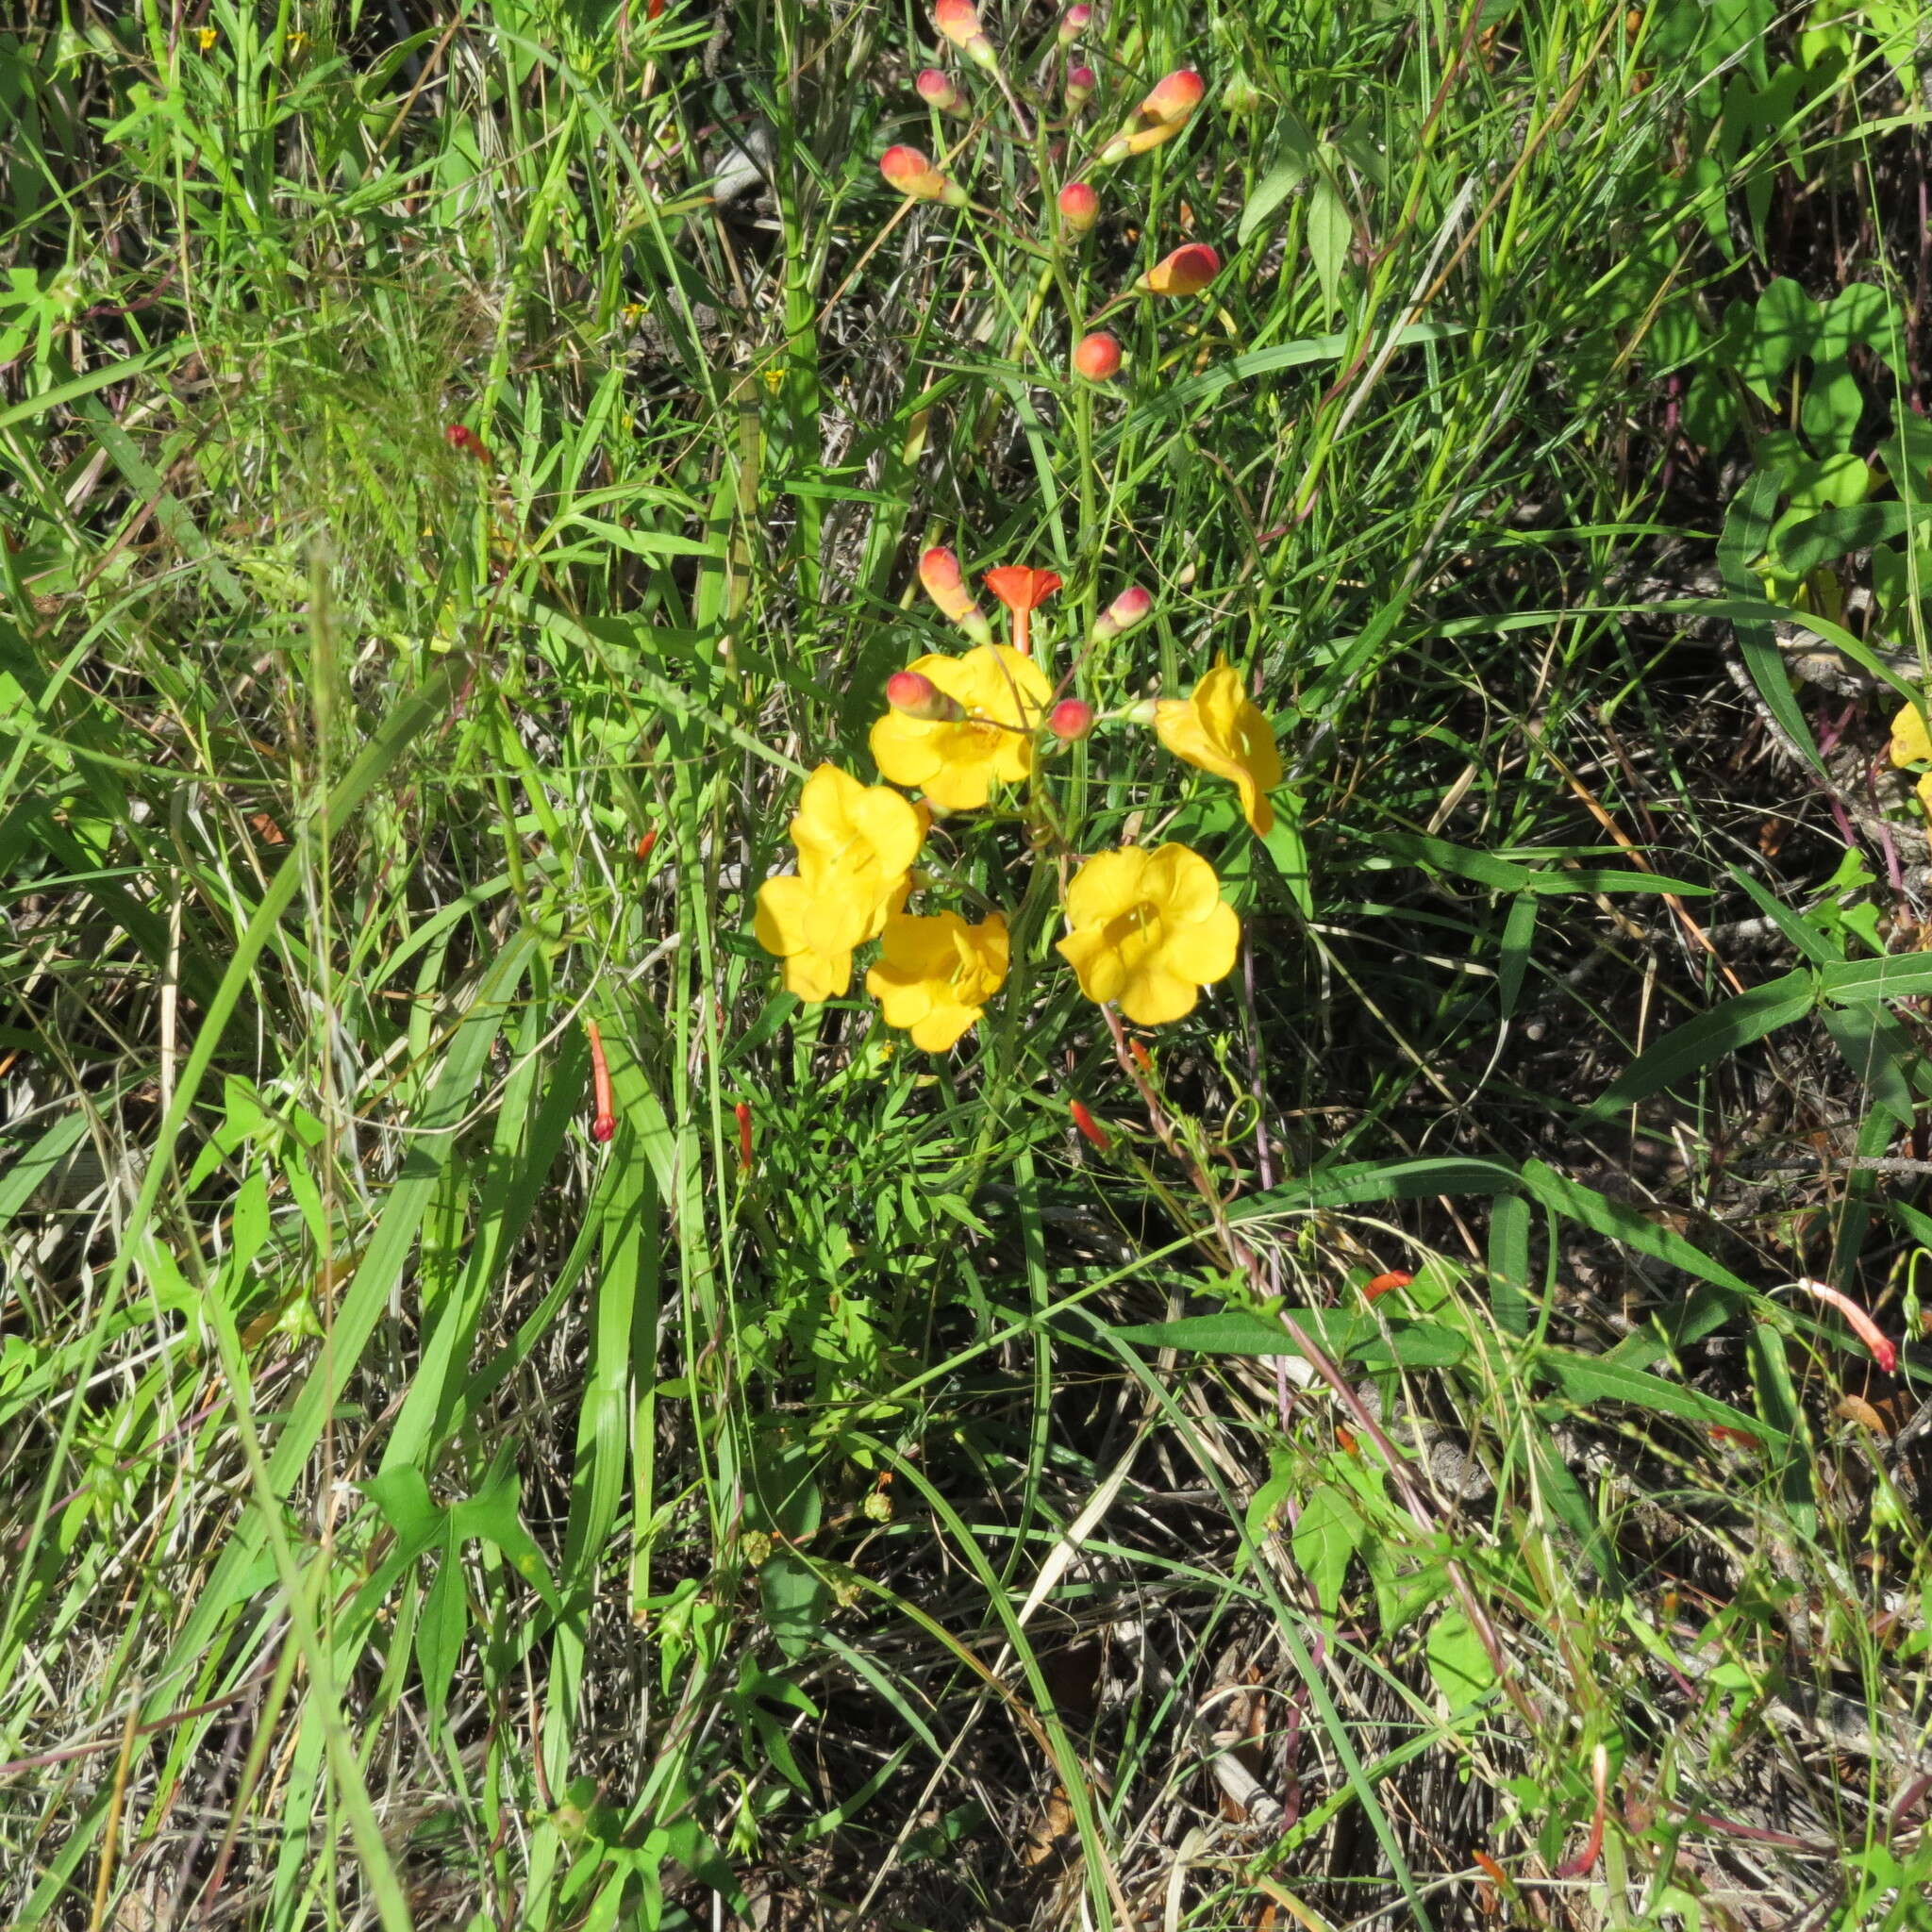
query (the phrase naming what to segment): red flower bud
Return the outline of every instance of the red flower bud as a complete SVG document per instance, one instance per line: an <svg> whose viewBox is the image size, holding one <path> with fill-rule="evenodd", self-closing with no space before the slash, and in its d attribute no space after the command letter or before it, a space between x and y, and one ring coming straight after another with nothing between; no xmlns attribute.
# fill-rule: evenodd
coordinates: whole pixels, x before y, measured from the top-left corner
<svg viewBox="0 0 1932 1932"><path fill-rule="evenodd" d="M1069 45L1082 34L1091 24L1092 13L1092 7L1083 2L1069 8L1062 16L1057 30L1057 42L1062 47Z"/></svg>
<svg viewBox="0 0 1932 1932"><path fill-rule="evenodd" d="M1094 332L1084 337L1075 347L1072 358L1075 372L1087 379L1097 382L1111 379L1122 366L1122 350L1113 335L1104 332Z"/></svg>
<svg viewBox="0 0 1932 1932"><path fill-rule="evenodd" d="M955 554L941 545L925 550L920 560L919 574L922 586L944 617L966 632L977 644L991 643L992 631L965 585Z"/></svg>
<svg viewBox="0 0 1932 1932"><path fill-rule="evenodd" d="M931 161L916 148L897 144L883 153L878 166L887 182L909 199L945 202L948 206L964 207L968 198L964 190L934 167Z"/></svg>
<svg viewBox="0 0 1932 1932"><path fill-rule="evenodd" d="M916 91L928 105L942 112L959 108L962 98L959 90L951 77L941 70L930 67L921 71L915 80Z"/></svg>
<svg viewBox="0 0 1932 1932"><path fill-rule="evenodd" d="M635 857L641 862L648 858L658 840L658 833L655 828L647 830L640 836L636 842Z"/></svg>
<svg viewBox="0 0 1932 1932"><path fill-rule="evenodd" d="M1097 158L1100 164L1109 164L1161 145L1182 130L1204 96L1206 87L1199 74L1188 68L1168 75L1143 98L1133 120L1107 142Z"/></svg>
<svg viewBox="0 0 1932 1932"><path fill-rule="evenodd" d="M893 708L916 719L934 723L958 722L966 716L963 706L939 690L929 677L914 671L900 671L887 680L886 694L889 703Z"/></svg>
<svg viewBox="0 0 1932 1932"><path fill-rule="evenodd" d="M1062 225L1074 234L1084 235L1095 225L1099 210L1098 194L1091 186L1083 182L1074 182L1064 188L1058 196L1057 205Z"/></svg>
<svg viewBox="0 0 1932 1932"><path fill-rule="evenodd" d="M1413 1279L1411 1273L1392 1271L1377 1275L1362 1286L1361 1291L1365 1299L1372 1301L1392 1291L1407 1287Z"/></svg>
<svg viewBox="0 0 1932 1932"><path fill-rule="evenodd" d="M1216 251L1206 243L1190 243L1174 250L1138 279L1134 286L1139 291L1166 296L1189 297L1206 290L1220 273L1222 263Z"/></svg>
<svg viewBox="0 0 1932 1932"><path fill-rule="evenodd" d="M734 1106L738 1133L740 1173L749 1173L753 1164L753 1132L752 1110L748 1103L741 1101Z"/></svg>
<svg viewBox="0 0 1932 1932"><path fill-rule="evenodd" d="M1110 1146L1110 1138L1081 1101L1074 1099L1070 1101L1070 1109L1074 1124L1081 1135L1097 1149L1105 1153Z"/></svg>
<svg viewBox="0 0 1932 1932"><path fill-rule="evenodd" d="M486 467L492 463L491 453L481 438L464 425L458 423L448 425L445 431L445 438L450 446L459 453L468 455Z"/></svg>
<svg viewBox="0 0 1932 1932"><path fill-rule="evenodd" d="M1066 742L1074 742L1085 739L1093 728L1095 714L1091 706L1081 700L1070 698L1060 702L1048 713L1047 727L1057 739Z"/></svg>
<svg viewBox="0 0 1932 1932"><path fill-rule="evenodd" d="M586 1023L592 1072L594 1115L590 1130L591 1138L599 1143L608 1143L613 1139L616 1128L613 1088L597 1023L593 1020Z"/></svg>
<svg viewBox="0 0 1932 1932"><path fill-rule="evenodd" d="M991 42L983 31L976 10L970 0L936 0L933 11L934 22L939 31L974 63L990 70L996 66L996 56Z"/></svg>
<svg viewBox="0 0 1932 1932"><path fill-rule="evenodd" d="M1075 65L1069 68L1065 80L1064 91L1065 101L1070 111L1076 111L1096 92L1097 77L1091 66Z"/></svg>
<svg viewBox="0 0 1932 1932"><path fill-rule="evenodd" d="M1147 1048L1140 1041L1129 1041L1129 1049L1141 1074L1150 1079L1154 1074L1154 1065Z"/></svg>
<svg viewBox="0 0 1932 1932"><path fill-rule="evenodd" d="M1091 631L1091 641L1098 641L1111 640L1135 627L1150 614L1153 605L1151 594L1142 588L1132 587L1120 593L1096 620Z"/></svg>

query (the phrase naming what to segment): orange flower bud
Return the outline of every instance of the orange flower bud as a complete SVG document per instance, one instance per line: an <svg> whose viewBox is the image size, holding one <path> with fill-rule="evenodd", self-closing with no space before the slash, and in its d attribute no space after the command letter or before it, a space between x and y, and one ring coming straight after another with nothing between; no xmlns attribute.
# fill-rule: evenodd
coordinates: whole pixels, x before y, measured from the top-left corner
<svg viewBox="0 0 1932 1932"><path fill-rule="evenodd" d="M895 145L881 155L879 168L888 183L911 199L944 202L953 207L965 207L968 198L964 190L935 168L924 154L910 146Z"/></svg>
<svg viewBox="0 0 1932 1932"><path fill-rule="evenodd" d="M966 714L963 706L939 690L929 677L918 672L901 670L887 680L886 694L889 704L895 709L924 722L955 723L962 721Z"/></svg>
<svg viewBox="0 0 1932 1932"><path fill-rule="evenodd" d="M991 42L983 31L976 10L970 0L936 0L933 11L934 22L939 31L974 63L991 71L996 65L996 56Z"/></svg>
<svg viewBox="0 0 1932 1932"><path fill-rule="evenodd" d="M941 612L980 645L991 642L991 629L966 587L955 554L943 546L936 546L923 553L919 566L920 582Z"/></svg>
<svg viewBox="0 0 1932 1932"><path fill-rule="evenodd" d="M753 1135L752 1109L747 1103L741 1101L734 1106L738 1133L739 1154L739 1167L741 1174L750 1172L753 1162Z"/></svg>
<svg viewBox="0 0 1932 1932"><path fill-rule="evenodd" d="M1109 164L1147 151L1174 138L1186 125L1205 94L1205 85L1199 74L1190 68L1168 75L1141 102L1134 118L1105 144L1097 158L1101 164Z"/></svg>
<svg viewBox="0 0 1932 1932"><path fill-rule="evenodd" d="M1407 1287L1413 1278L1411 1274L1400 1271L1392 1271L1377 1275L1363 1285L1361 1291L1364 1298L1372 1301L1392 1291Z"/></svg>
<svg viewBox="0 0 1932 1932"><path fill-rule="evenodd" d="M1091 706L1081 700L1070 698L1058 703L1048 715L1047 727L1055 737L1064 742L1074 742L1085 739L1093 728L1095 714Z"/></svg>
<svg viewBox="0 0 1932 1932"><path fill-rule="evenodd" d="M1083 182L1070 183L1061 191L1057 200L1057 207L1064 227L1075 234L1084 235L1093 227L1097 220L1099 206L1097 193L1091 186Z"/></svg>
<svg viewBox="0 0 1932 1932"><path fill-rule="evenodd" d="M1074 1099L1070 1101L1070 1109L1074 1124L1081 1135L1097 1149L1105 1153L1110 1146L1110 1138L1081 1101Z"/></svg>
<svg viewBox="0 0 1932 1932"><path fill-rule="evenodd" d="M928 105L941 112L953 110L960 107L962 99L959 90L951 77L941 70L929 67L921 71L915 80L916 91Z"/></svg>
<svg viewBox="0 0 1932 1932"><path fill-rule="evenodd" d="M1138 291L1165 296L1189 297L1204 291L1220 273L1222 263L1214 248L1204 243L1190 243L1176 249L1142 275L1134 286Z"/></svg>
<svg viewBox="0 0 1932 1932"><path fill-rule="evenodd" d="M1104 332L1095 332L1086 336L1077 343L1073 354L1073 366L1079 375L1095 382L1109 380L1118 373L1122 364L1122 350L1113 335Z"/></svg>
<svg viewBox="0 0 1932 1932"><path fill-rule="evenodd" d="M1057 30L1057 42L1063 47L1069 45L1080 36L1091 23L1092 7L1084 3L1071 6L1062 16Z"/></svg>
<svg viewBox="0 0 1932 1932"><path fill-rule="evenodd" d="M1142 1075L1151 1078L1154 1074L1154 1065L1150 1055L1143 1043L1138 1041L1129 1041L1129 1049Z"/></svg>
<svg viewBox="0 0 1932 1932"><path fill-rule="evenodd" d="M638 838L635 847L635 857L640 862L648 859L658 839L658 831L654 828L645 831Z"/></svg>
<svg viewBox="0 0 1932 1932"><path fill-rule="evenodd" d="M613 1088L597 1023L590 1020L586 1024L591 1062L595 1113L590 1130L592 1140L600 1143L608 1143L614 1137L616 1126Z"/></svg>
<svg viewBox="0 0 1932 1932"><path fill-rule="evenodd" d="M1064 91L1066 104L1070 111L1077 111L1093 94L1097 87L1097 77L1091 66L1075 65L1069 68L1065 80Z"/></svg>
<svg viewBox="0 0 1932 1932"><path fill-rule="evenodd" d="M1132 587L1120 593L1096 620L1091 632L1091 641L1104 641L1121 636L1145 620L1152 610L1153 600L1150 593L1140 587Z"/></svg>

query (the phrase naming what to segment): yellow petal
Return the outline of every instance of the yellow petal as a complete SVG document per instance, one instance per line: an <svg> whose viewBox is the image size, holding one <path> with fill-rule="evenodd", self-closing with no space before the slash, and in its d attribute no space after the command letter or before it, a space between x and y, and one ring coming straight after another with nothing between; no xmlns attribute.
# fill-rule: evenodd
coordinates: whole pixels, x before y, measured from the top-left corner
<svg viewBox="0 0 1932 1932"><path fill-rule="evenodd" d="M1919 709L1908 704L1898 711L1891 724L1890 758L1896 768L1916 762L1932 761L1932 736L1928 736L1927 725Z"/></svg>
<svg viewBox="0 0 1932 1932"><path fill-rule="evenodd" d="M995 774L993 747L981 748L969 740L963 744L959 741L974 730L972 726L948 725L932 728L956 735L952 742L939 748L939 767L923 781L925 793L934 806L949 812L982 808L988 802Z"/></svg>
<svg viewBox="0 0 1932 1932"><path fill-rule="evenodd" d="M1077 930L1100 925L1128 910L1145 895L1142 881L1150 855L1141 848L1127 847L1101 853L1082 865L1068 887L1065 903L1068 921Z"/></svg>
<svg viewBox="0 0 1932 1932"><path fill-rule="evenodd" d="M927 1051L941 1052L949 1050L980 1018L980 1008L974 1005L936 1007L928 1015L910 1026L910 1037L914 1044Z"/></svg>
<svg viewBox="0 0 1932 1932"><path fill-rule="evenodd" d="M793 874L769 878L758 888L755 907L754 932L759 945L781 958L805 950L805 918L811 897L803 880Z"/></svg>
<svg viewBox="0 0 1932 1932"><path fill-rule="evenodd" d="M1103 924L1079 929L1058 941L1057 948L1077 975L1084 996L1099 1005L1116 998L1126 975L1124 962L1118 948L1108 941Z"/></svg>
<svg viewBox="0 0 1932 1932"><path fill-rule="evenodd" d="M809 951L802 951L788 957L785 965L785 979L788 990L806 1003L817 1003L845 993L849 987L852 959L849 952L835 956L827 956Z"/></svg>
<svg viewBox="0 0 1932 1932"><path fill-rule="evenodd" d="M1117 995L1124 1014L1134 1024L1152 1026L1168 1024L1187 1016L1198 1002L1197 986L1150 962L1125 979Z"/></svg>
<svg viewBox="0 0 1932 1932"><path fill-rule="evenodd" d="M935 735L941 727L890 709L873 727L868 743L880 774L894 784L923 788L943 763L935 748Z"/></svg>
<svg viewBox="0 0 1932 1932"><path fill-rule="evenodd" d="M1920 778L1915 788L1915 794L1928 818L1932 818L1932 774L1927 774Z"/></svg>
<svg viewBox="0 0 1932 1932"><path fill-rule="evenodd" d="M1198 984L1208 984L1224 978L1233 968L1238 955L1241 933L1240 920L1232 908L1218 901L1206 917L1172 932L1158 956L1162 966Z"/></svg>

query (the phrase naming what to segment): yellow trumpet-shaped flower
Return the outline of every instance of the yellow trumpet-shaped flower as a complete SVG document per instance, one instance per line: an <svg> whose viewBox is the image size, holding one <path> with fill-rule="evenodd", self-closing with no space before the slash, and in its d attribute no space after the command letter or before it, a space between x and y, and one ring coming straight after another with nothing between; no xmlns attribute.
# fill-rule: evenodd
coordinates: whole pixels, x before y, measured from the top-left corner
<svg viewBox="0 0 1932 1932"><path fill-rule="evenodd" d="M868 787L830 764L821 764L808 779L790 829L800 858L797 873L769 879L758 889L753 930L760 945L785 960L787 988L803 1000L818 1003L849 989L853 949L878 935L908 892L909 873L926 829L914 805L886 787Z"/></svg>
<svg viewBox="0 0 1932 1932"><path fill-rule="evenodd" d="M966 716L959 721L933 721L892 708L874 725L869 742L881 774L897 784L923 789L933 805L947 811L984 808L994 782L1010 783L1025 778L1032 767L1033 739L1052 693L1047 678L1034 662L1008 646L983 645L957 658L932 654L908 667L963 708Z"/></svg>
<svg viewBox="0 0 1932 1932"><path fill-rule="evenodd" d="M1128 848L1103 853L1083 864L1067 889L1066 912L1072 930L1057 946L1079 977L1082 992L1096 1003L1117 1002L1127 1020L1151 1026L1181 1019L1196 1006L1199 987L1223 978L1234 966L1240 941L1240 918L1220 897L1220 881L1209 863L1185 845L1171 842L1155 849Z"/></svg>
<svg viewBox="0 0 1932 1932"><path fill-rule="evenodd" d="M1244 814L1255 833L1264 836L1272 829L1274 813L1265 793L1282 782L1283 769L1269 720L1247 697L1240 676L1224 656L1186 701L1163 700L1156 708L1155 725L1161 743L1178 758L1236 784Z"/></svg>
<svg viewBox="0 0 1932 1932"><path fill-rule="evenodd" d="M981 925L969 925L958 914L949 911L929 918L896 913L886 922L880 960L867 974L866 988L880 1003L887 1024L908 1030L913 1043L928 1051L949 1050L979 1019L984 1003L1004 983L1010 955L1006 920L995 911Z"/></svg>

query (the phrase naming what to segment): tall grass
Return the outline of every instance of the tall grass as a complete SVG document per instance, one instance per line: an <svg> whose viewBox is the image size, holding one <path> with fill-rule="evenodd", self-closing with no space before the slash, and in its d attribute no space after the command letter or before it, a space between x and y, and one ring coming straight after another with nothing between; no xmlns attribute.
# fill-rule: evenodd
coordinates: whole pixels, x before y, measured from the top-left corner
<svg viewBox="0 0 1932 1932"><path fill-rule="evenodd" d="M0 1923L64 1926L1916 1925L1926 1886L1920 1310L1924 821L1883 747L1924 679L1926 281L1921 24L1890 0L1840 9L1112 6L1081 43L1102 84L1076 147L1184 63L1210 89L1184 137L1103 181L1104 220L1077 255L1037 253L1047 139L979 83L971 118L938 124L909 85L939 45L923 12L785 1L714 13L533 0L250 8L55 8L0 36L0 851L8 991L0 1024ZM1183 838L1212 853L1247 933L1238 974L1133 1066L1050 958L956 1056L918 1054L857 999L801 1008L749 931L805 772L825 758L862 772L886 675L947 641L912 578L933 542L1059 572L1065 639L1130 580L1155 592L1155 620L1081 674L1109 697L1185 690L1224 651L1265 695L1290 772L1263 844L1222 788L1124 733L1079 754L1093 842ZM1104 388L1068 372L1073 327L1187 239L1226 264L1205 298L1110 310L1128 365ZM903 207L874 165L891 142L947 150L976 208ZM1023 85L1055 22L1017 7L987 20ZM1809 1278L1868 1308L1903 1355L1884 1372ZM591 1023L608 1055L616 1135L591 1140Z"/></svg>

